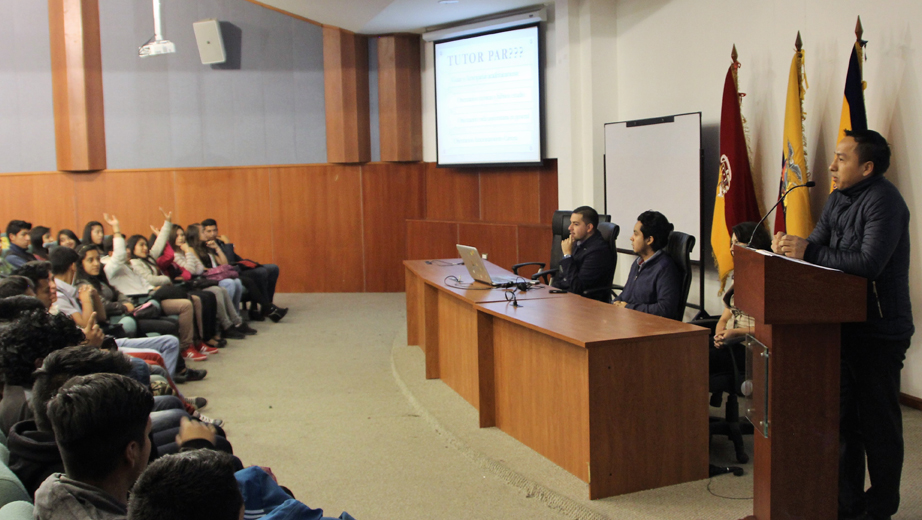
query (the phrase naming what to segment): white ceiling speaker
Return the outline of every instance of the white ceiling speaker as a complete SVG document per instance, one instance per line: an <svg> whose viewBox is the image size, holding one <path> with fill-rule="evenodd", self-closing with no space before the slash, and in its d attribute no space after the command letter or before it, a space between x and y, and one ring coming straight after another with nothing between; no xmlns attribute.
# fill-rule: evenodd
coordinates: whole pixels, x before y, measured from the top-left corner
<svg viewBox="0 0 922 520"><path fill-rule="evenodd" d="M153 4L154 24L155 34L149 41L139 48L139 56L142 58L164 54L175 53L176 49L175 44L163 38L161 31L161 17L160 0L152 0Z"/></svg>
<svg viewBox="0 0 922 520"><path fill-rule="evenodd" d="M202 64L207 65L225 63L227 59L219 21L215 19L208 19L193 23L193 27Z"/></svg>

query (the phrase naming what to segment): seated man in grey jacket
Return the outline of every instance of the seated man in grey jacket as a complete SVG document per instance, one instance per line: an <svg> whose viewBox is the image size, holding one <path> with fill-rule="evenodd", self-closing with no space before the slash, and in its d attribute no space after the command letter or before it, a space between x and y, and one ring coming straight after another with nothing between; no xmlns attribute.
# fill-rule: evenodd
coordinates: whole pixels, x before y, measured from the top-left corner
<svg viewBox="0 0 922 520"><path fill-rule="evenodd" d="M147 465L151 449L149 436L151 429L150 412L153 406L153 395L139 383L125 376L114 374L95 374L71 378L47 405L47 411L66 472L52 474L38 489L35 496L34 519L39 520L72 520L90 519L113 520L126 518L129 491Z"/></svg>

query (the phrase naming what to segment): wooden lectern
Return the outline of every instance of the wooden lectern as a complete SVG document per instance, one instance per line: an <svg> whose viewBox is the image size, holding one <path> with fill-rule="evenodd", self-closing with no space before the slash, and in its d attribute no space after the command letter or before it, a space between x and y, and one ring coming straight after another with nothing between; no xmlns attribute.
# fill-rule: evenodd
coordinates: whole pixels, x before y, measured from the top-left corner
<svg viewBox="0 0 922 520"><path fill-rule="evenodd" d="M746 520L794 519L817 520L835 520L837 515L839 434L840 356L840 324L866 321L867 280L863 278L775 256L769 256L739 246L735 250L735 304L756 320L754 337L767 347L767 356L753 354L752 403L767 403L764 424L755 424L754 443L754 513Z"/></svg>

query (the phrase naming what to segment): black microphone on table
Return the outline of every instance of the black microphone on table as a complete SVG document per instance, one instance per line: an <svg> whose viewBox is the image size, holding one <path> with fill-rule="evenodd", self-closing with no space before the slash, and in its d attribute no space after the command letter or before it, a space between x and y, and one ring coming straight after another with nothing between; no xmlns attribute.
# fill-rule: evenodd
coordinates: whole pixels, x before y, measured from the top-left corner
<svg viewBox="0 0 922 520"><path fill-rule="evenodd" d="M809 181L803 184L794 186L787 190L783 194L776 203L762 218L757 224L755 228L758 229L759 227L772 212L776 209L778 205L782 203L786 196L792 191L798 188L804 187L811 188L817 184L813 181ZM750 247L752 241L754 238L755 234L753 231L753 234L749 241L746 245L746 247Z"/></svg>

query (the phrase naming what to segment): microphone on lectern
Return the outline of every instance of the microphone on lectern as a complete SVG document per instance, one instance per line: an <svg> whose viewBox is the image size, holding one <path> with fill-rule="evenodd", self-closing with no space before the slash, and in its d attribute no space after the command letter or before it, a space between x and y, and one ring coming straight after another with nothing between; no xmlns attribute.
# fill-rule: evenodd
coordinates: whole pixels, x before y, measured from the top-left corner
<svg viewBox="0 0 922 520"><path fill-rule="evenodd" d="M811 188L817 184L813 181L809 181L803 184L794 186L787 190L779 199L776 203L763 217L757 224L756 229L760 226L771 213L776 209L778 205L782 203L786 196L792 191L798 188L804 187ZM746 247L750 247L752 241L755 235L754 231L753 234L750 238L750 241L746 245Z"/></svg>

